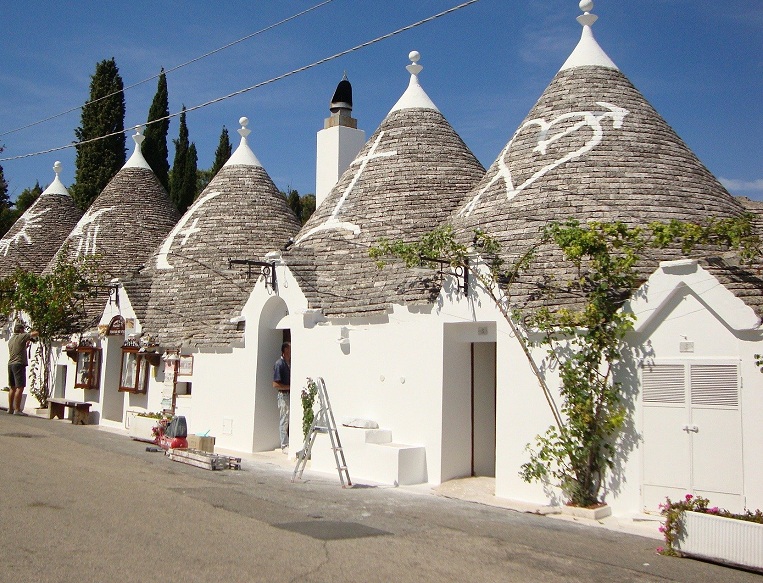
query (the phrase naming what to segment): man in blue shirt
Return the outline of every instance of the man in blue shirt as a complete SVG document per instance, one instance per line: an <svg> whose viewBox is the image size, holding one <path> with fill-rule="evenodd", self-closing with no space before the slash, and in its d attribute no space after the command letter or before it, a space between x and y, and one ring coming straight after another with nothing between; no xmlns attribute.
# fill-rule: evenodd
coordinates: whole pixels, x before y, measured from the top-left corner
<svg viewBox="0 0 763 583"><path fill-rule="evenodd" d="M283 342L281 349L281 356L276 362L274 368L273 387L278 389L277 400L280 418L279 421L279 432L281 449L284 454L288 453L289 420L290 406L290 357L291 351L289 342Z"/></svg>

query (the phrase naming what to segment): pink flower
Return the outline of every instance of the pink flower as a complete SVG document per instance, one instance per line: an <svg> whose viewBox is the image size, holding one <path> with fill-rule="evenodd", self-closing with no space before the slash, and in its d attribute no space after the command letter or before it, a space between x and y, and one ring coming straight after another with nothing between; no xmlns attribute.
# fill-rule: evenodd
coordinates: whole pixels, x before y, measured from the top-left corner
<svg viewBox="0 0 763 583"><path fill-rule="evenodd" d="M712 507L707 510L708 513L716 514L719 512L719 508L717 507Z"/></svg>
<svg viewBox="0 0 763 583"><path fill-rule="evenodd" d="M686 494L685 499L687 502L692 500L693 496L690 494Z"/></svg>
<svg viewBox="0 0 763 583"><path fill-rule="evenodd" d="M661 547L657 547L656 551L658 552L656 553L662 553L664 551L664 547L659 546Z"/></svg>
<svg viewBox="0 0 763 583"><path fill-rule="evenodd" d="M658 529L658 530L660 533L664 533L666 530L664 526L660 526Z"/></svg>

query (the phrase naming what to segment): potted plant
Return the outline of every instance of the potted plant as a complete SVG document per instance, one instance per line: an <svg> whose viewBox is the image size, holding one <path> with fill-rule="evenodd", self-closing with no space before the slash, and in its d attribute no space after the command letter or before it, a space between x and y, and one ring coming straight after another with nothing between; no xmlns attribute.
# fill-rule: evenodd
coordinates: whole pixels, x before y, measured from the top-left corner
<svg viewBox="0 0 763 583"><path fill-rule="evenodd" d="M664 535L667 546L658 548L658 552L665 555L693 557L746 568L763 572L763 512L759 510L734 513L715 507L710 507L708 498L687 494L684 498L674 502L667 498L665 503L659 506L666 522L659 529Z"/></svg>
<svg viewBox="0 0 763 583"><path fill-rule="evenodd" d="M128 435L133 439L141 441L145 441L155 443L156 437L154 431L158 423L162 421L163 417L162 413L142 412L129 411L127 415L126 420L126 426L128 430Z"/></svg>

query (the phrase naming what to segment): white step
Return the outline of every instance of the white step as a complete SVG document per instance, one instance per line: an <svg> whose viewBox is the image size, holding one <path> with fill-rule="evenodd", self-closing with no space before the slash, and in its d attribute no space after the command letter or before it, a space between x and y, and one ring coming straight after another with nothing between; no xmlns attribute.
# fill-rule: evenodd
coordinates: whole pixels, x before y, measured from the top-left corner
<svg viewBox="0 0 763 583"><path fill-rule="evenodd" d="M423 446L401 444L392 442L392 431L383 429L365 429L340 426L338 429L350 477L354 483L364 480L393 485L405 485L418 484L427 482L426 460L426 452ZM311 470L336 474L336 464L328 435L318 434L311 452Z"/></svg>

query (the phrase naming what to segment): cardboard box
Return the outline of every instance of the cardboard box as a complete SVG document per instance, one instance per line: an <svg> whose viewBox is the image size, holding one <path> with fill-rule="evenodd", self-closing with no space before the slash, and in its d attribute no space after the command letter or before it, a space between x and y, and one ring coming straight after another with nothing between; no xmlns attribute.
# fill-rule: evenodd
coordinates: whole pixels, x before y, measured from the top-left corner
<svg viewBox="0 0 763 583"><path fill-rule="evenodd" d="M188 435L187 440L189 449L194 449L211 453L214 453L215 437L209 436Z"/></svg>

